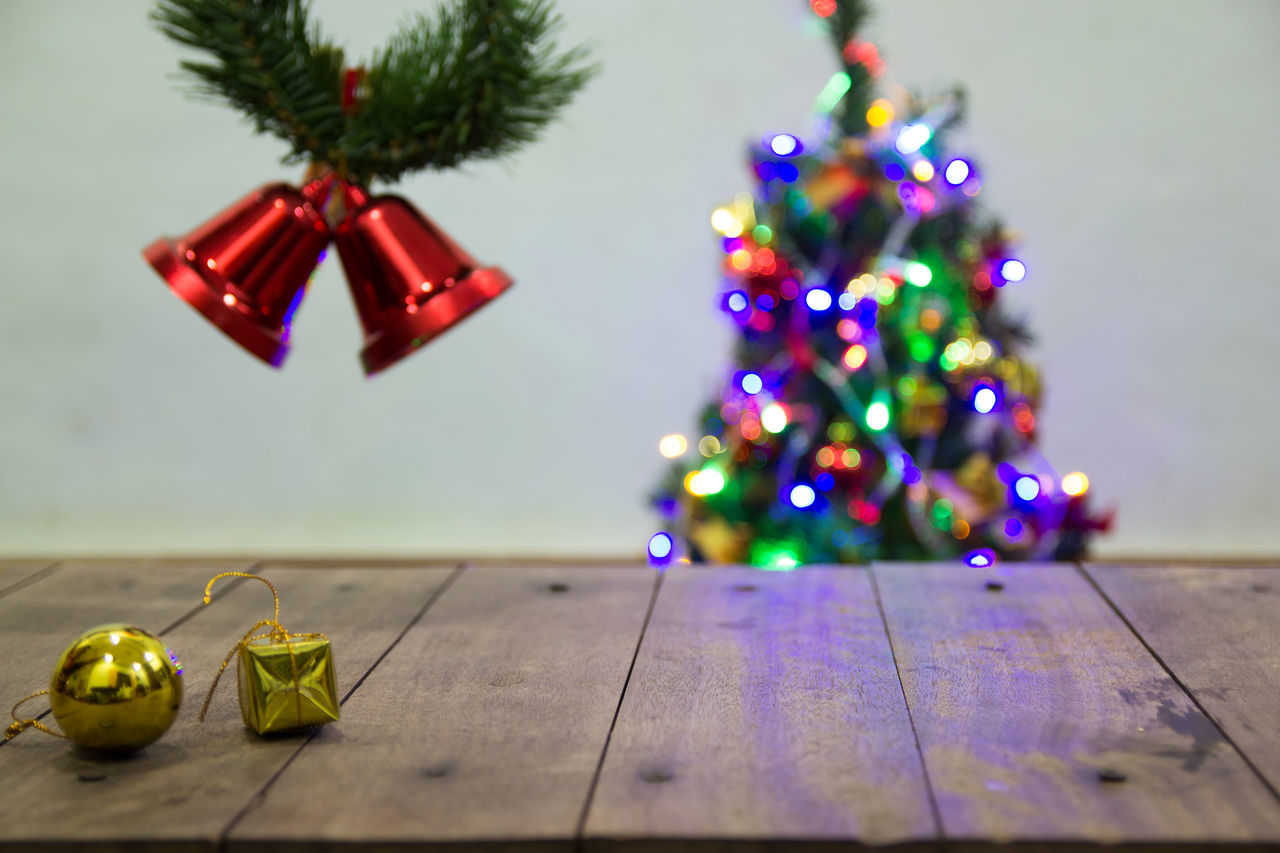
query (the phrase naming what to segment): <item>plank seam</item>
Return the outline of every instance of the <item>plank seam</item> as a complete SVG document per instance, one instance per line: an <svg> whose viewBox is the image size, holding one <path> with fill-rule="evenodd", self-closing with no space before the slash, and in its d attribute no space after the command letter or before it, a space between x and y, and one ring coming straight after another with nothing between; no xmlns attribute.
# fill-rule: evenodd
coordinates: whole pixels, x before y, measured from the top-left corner
<svg viewBox="0 0 1280 853"><path fill-rule="evenodd" d="M161 636L174 630L188 621L207 606L201 601L159 632ZM232 577L229 583L222 584L218 592L210 594L210 604L226 596L244 583L248 579L237 577ZM261 563L252 563L242 571L251 574L258 574Z"/></svg>
<svg viewBox="0 0 1280 853"><path fill-rule="evenodd" d="M1120 608L1116 602L1112 600L1083 564L1077 563L1075 567L1085 580L1108 605L1146 650L1190 700L1197 709L1210 721L1226 743L1236 752L1269 792L1280 802L1280 792L1259 769L1245 752L1229 735L1216 717L1214 717L1146 639L1141 634Z"/></svg>
<svg viewBox="0 0 1280 853"><path fill-rule="evenodd" d="M459 564L430 596L420 609L365 672L338 702L342 707L414 626L418 624L432 606L466 570L470 563L465 562ZM227 851L230 833L266 796L269 790L301 753L322 730L318 728L310 733L276 771L230 820L220 833L214 846L217 851Z"/></svg>
<svg viewBox="0 0 1280 853"><path fill-rule="evenodd" d="M943 822L934 787L923 752L910 702L906 694L893 637L887 618L873 565L868 565L866 569L891 655L908 719L912 732L933 818L935 822L935 843L945 843Z"/></svg>
<svg viewBox="0 0 1280 853"><path fill-rule="evenodd" d="M641 629L616 707L600 754L574 834L574 849L581 852L585 847L585 827L598 785L613 733L615 729L626 694L656 603L665 575L665 571L658 571Z"/></svg>
<svg viewBox="0 0 1280 853"><path fill-rule="evenodd" d="M63 561L57 561L43 568L28 576L0 589L0 599L35 583L54 573L62 567Z"/></svg>

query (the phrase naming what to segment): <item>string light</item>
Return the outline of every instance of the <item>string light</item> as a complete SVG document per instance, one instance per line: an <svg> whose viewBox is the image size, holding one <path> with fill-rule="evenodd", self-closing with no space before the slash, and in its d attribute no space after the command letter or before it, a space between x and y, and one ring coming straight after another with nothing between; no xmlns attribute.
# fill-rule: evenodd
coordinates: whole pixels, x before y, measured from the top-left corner
<svg viewBox="0 0 1280 853"><path fill-rule="evenodd" d="M1061 485L1063 492L1069 496L1074 497L1078 497L1083 495L1088 491L1089 485L1089 481L1086 475L1081 472L1073 472L1066 475L1062 478Z"/></svg>
<svg viewBox="0 0 1280 853"><path fill-rule="evenodd" d="M751 395L758 394L763 388L763 381L759 375L751 372L747 372L742 375L740 381L740 386L744 392Z"/></svg>
<svg viewBox="0 0 1280 853"><path fill-rule="evenodd" d="M837 5L836 0L810 0L810 6L814 13L820 17L824 18L828 17L834 13Z"/></svg>
<svg viewBox="0 0 1280 853"><path fill-rule="evenodd" d="M759 564L763 569L771 571L789 571L800 565L799 559L793 551L786 549L780 549L766 555Z"/></svg>
<svg viewBox="0 0 1280 853"><path fill-rule="evenodd" d="M973 406L976 411L981 414L987 414L994 410L997 402L997 396L995 391L989 386L978 386L973 397Z"/></svg>
<svg viewBox="0 0 1280 853"><path fill-rule="evenodd" d="M890 102L884 99L876 99L870 105L866 114L866 119L869 126L873 128L878 128L884 126L894 119L894 110Z"/></svg>
<svg viewBox="0 0 1280 853"><path fill-rule="evenodd" d="M741 222L729 209L721 207L714 210L711 216L711 224L714 229L726 237L732 238L739 237L743 232L743 226Z"/></svg>
<svg viewBox="0 0 1280 853"><path fill-rule="evenodd" d="M883 401L875 401L867 408L865 420L868 429L878 432L883 430L888 426L890 419L890 414L888 406Z"/></svg>
<svg viewBox="0 0 1280 853"><path fill-rule="evenodd" d="M996 557L995 552L991 549L979 549L968 552L963 559L966 565L975 568L988 568L993 566L996 561Z"/></svg>
<svg viewBox="0 0 1280 853"><path fill-rule="evenodd" d="M1015 428L1024 433L1030 433L1034 428L1036 421L1034 414L1025 402L1019 402L1013 406L1012 413Z"/></svg>
<svg viewBox="0 0 1280 853"><path fill-rule="evenodd" d="M1000 271L1001 276L1008 282L1015 283L1022 281L1026 274L1026 269L1024 264L1020 261L1016 259L1007 259L1001 264Z"/></svg>
<svg viewBox="0 0 1280 853"><path fill-rule="evenodd" d="M770 141L769 146L773 153L779 156L790 156L799 153L801 147L797 138L790 134L784 133L780 133L773 136Z"/></svg>
<svg viewBox="0 0 1280 853"><path fill-rule="evenodd" d="M810 310L819 312L828 310L832 304L832 298L830 292L822 288L814 288L806 291L805 301Z"/></svg>
<svg viewBox="0 0 1280 853"><path fill-rule="evenodd" d="M674 549L674 542L671 536L665 532L657 532L651 537L648 543L647 550L651 561L656 565L664 563L669 559Z"/></svg>
<svg viewBox="0 0 1280 853"><path fill-rule="evenodd" d="M696 496L707 496L717 494L724 489L726 483L723 473L714 468L704 468L694 474L688 481L686 487L689 492Z"/></svg>
<svg viewBox="0 0 1280 853"><path fill-rule="evenodd" d="M1041 486L1038 479L1029 475L1022 475L1017 478L1014 483L1014 490L1017 497L1023 501L1028 502L1034 501L1041 494Z"/></svg>
<svg viewBox="0 0 1280 853"><path fill-rule="evenodd" d="M920 160L915 163L912 168L912 173L916 180L925 183L929 182L935 176L935 169L930 161L926 160Z"/></svg>
<svg viewBox="0 0 1280 853"><path fill-rule="evenodd" d="M932 281L933 275L932 270L924 264L917 261L910 261L905 264L903 271L903 277L909 283L918 287L925 287Z"/></svg>
<svg viewBox="0 0 1280 853"><path fill-rule="evenodd" d="M834 73L820 93L815 103L815 111L822 113L830 113L841 100L851 87L852 81L849 75L843 71ZM832 2L834 8L834 0Z"/></svg>
<svg viewBox="0 0 1280 853"><path fill-rule="evenodd" d="M682 456L686 451L688 447L687 439L682 434L671 434L662 438L659 443L659 451L663 457L673 459Z"/></svg>
<svg viewBox="0 0 1280 853"><path fill-rule="evenodd" d="M922 123L912 123L904 126L899 132L895 146L900 153L906 155L913 154L920 150L923 145L927 143L932 136L933 131L929 126Z"/></svg>
<svg viewBox="0 0 1280 853"><path fill-rule="evenodd" d="M861 368L868 358L868 350L861 344L854 344L847 349L843 357L843 362L846 368L851 371L855 371Z"/></svg>
<svg viewBox="0 0 1280 853"><path fill-rule="evenodd" d="M810 507L815 503L816 497L815 490L810 486L806 484L797 484L791 488L788 498L791 504L795 507L801 509L805 509Z"/></svg>
<svg viewBox="0 0 1280 853"><path fill-rule="evenodd" d="M970 164L964 160L958 158L950 161L947 165L944 171L944 179L949 185L958 187L964 184L970 176L972 170Z"/></svg>
<svg viewBox="0 0 1280 853"><path fill-rule="evenodd" d="M726 301L726 305L729 310L736 313L746 310L749 304L746 294L741 291L734 291L727 296Z"/></svg>
<svg viewBox="0 0 1280 853"><path fill-rule="evenodd" d="M698 445L698 450L701 455L707 458L710 458L720 453L722 449L721 443L716 436L706 435L699 440Z"/></svg>
<svg viewBox="0 0 1280 853"><path fill-rule="evenodd" d="M783 406L777 403L771 403L762 410L760 416L761 425L764 430L772 434L780 433L785 429L788 423L788 418L786 410Z"/></svg>

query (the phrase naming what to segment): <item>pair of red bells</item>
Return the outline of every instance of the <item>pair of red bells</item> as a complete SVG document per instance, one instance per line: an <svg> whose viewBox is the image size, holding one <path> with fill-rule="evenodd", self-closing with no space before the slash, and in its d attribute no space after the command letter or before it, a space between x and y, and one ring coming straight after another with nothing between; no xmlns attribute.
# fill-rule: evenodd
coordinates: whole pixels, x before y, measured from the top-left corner
<svg viewBox="0 0 1280 853"><path fill-rule="evenodd" d="M161 238L143 250L143 255L177 294L240 345L275 368L280 366L288 352L291 320L331 239L336 245L364 332L361 360L368 376L392 365L506 290L513 282L499 267L482 267L427 218L402 198L391 196L370 197L362 188L339 180L330 173L298 189L283 183L262 186L183 238ZM324 211L336 191L345 213L332 228Z"/></svg>

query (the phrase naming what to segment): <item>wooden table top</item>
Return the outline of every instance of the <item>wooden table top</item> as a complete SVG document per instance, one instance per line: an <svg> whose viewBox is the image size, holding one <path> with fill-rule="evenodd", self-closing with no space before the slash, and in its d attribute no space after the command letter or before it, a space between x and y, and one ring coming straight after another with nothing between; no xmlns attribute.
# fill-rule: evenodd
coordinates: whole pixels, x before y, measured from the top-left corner
<svg viewBox="0 0 1280 853"><path fill-rule="evenodd" d="M186 697L177 721L163 738L132 758L108 760L31 730L0 747L0 846L15 849L333 850L504 849L578 851L860 849L1123 850L1280 849L1280 568L1006 564L985 572L953 564L877 564L869 567L809 567L778 573L735 567L420 565L80 560L0 562L0 705L43 687L62 648L88 627L122 620L162 635L183 661ZM280 588L282 623L293 632L322 631L332 639L342 720L306 734L263 739L242 728L234 687L221 686L202 725L197 710L223 656L256 620L270 616L270 595L260 584L229 578L208 607L200 606L204 584L215 572L234 569L262 574Z"/></svg>

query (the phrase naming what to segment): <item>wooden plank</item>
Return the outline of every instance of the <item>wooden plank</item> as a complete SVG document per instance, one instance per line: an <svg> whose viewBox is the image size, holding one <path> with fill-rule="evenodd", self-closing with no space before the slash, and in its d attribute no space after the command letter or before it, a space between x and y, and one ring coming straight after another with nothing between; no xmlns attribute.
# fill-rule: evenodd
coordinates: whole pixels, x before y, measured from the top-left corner
<svg viewBox="0 0 1280 853"><path fill-rule="evenodd" d="M590 568L523 569L469 568L393 650L349 702L341 731L323 731L253 806L229 836L228 849L274 851L360 842L372 849L407 846L506 842L526 849L569 849L631 664L658 573L637 567L606 571Z"/></svg>
<svg viewBox="0 0 1280 853"><path fill-rule="evenodd" d="M0 647L16 652L0 656L0 714L6 714L11 703L31 692L46 687L59 654L82 633L105 623L126 622L158 634L199 606L204 582L219 571L246 569L248 565L198 563L89 561L76 561L62 562L49 576L0 598ZM40 709L38 701L22 710Z"/></svg>
<svg viewBox="0 0 1280 853"><path fill-rule="evenodd" d="M1239 843L1280 840L1280 804L1074 566L1006 564L1000 569L1001 590L987 589L987 575L955 564L875 564L873 568L909 705L947 838L992 841L1195 844L1213 841Z"/></svg>
<svg viewBox="0 0 1280 853"><path fill-rule="evenodd" d="M788 843L823 840L874 845L933 839L937 831L908 714L878 607L865 568L809 568L783 574L740 568L672 567L666 574L619 714L585 826L587 849L649 850L675 837L687 842L746 841Z"/></svg>
<svg viewBox="0 0 1280 853"><path fill-rule="evenodd" d="M1276 790L1280 788L1280 568L1142 567L1092 564L1084 568L1156 654Z"/></svg>
<svg viewBox="0 0 1280 853"><path fill-rule="evenodd" d="M10 594L22 586L30 583L42 573L46 574L55 565L55 561L47 560L34 560L21 559L17 560L0 560L0 597Z"/></svg>
<svg viewBox="0 0 1280 853"><path fill-rule="evenodd" d="M279 568L329 569L357 567L370 568L454 568L466 562L463 558L425 557L420 558L387 556L369 557L334 557L330 556L318 557L305 557L290 556L264 559L256 563L260 571L266 571Z"/></svg>
<svg viewBox="0 0 1280 853"><path fill-rule="evenodd" d="M0 752L0 778L18 780L0 799L0 844L22 848L38 842L76 849L127 849L138 844L162 845L165 849L213 850L230 822L304 744L307 735L261 739L242 727L232 672L220 687L203 726L196 720L200 705L223 656L256 620L271 617L271 593L256 582L244 581L164 635L183 662L186 695L178 718L166 736L127 761L97 758L39 733L27 732ZM449 569L360 569L326 570L279 569L268 575L282 595L281 620L291 632L322 631L331 638L340 695L345 695L405 629L451 573ZM199 602L208 572L182 583L182 600ZM352 720L345 718L323 730L326 737L339 742L348 723L360 726L358 712ZM139 573L114 573L116 586Z"/></svg>

